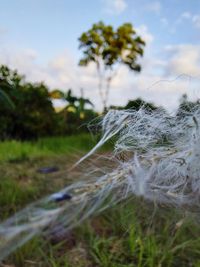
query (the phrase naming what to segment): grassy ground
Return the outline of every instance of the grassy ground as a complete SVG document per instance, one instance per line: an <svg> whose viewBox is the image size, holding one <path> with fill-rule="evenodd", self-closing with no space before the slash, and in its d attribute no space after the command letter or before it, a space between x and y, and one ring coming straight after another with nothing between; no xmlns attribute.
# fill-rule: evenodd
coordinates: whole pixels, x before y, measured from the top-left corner
<svg viewBox="0 0 200 267"><path fill-rule="evenodd" d="M28 142L10 141L0 142L0 161L6 161L15 162L24 161L29 159L47 156L52 156L58 154L63 154L68 155L72 153L76 153L78 151L87 151L92 148L95 143L97 138L93 137L88 134L82 134L78 136L60 137L49 137L40 139L35 142Z"/></svg>
<svg viewBox="0 0 200 267"><path fill-rule="evenodd" d="M0 266L5 266L27 267L31 266L46 267L133 267L141 267L145 266L149 267L188 266L200 267L200 244L198 218L194 218L187 214L165 207L157 207L153 204L144 202L144 199L134 199L121 204L87 221L83 224L67 234L58 242L54 240L47 241L45 237L36 237L7 258ZM74 137L41 139L36 143L5 142L0 144L0 219L3 220L13 213L27 204L47 194L55 191L68 183L73 182L73 179L68 172L69 166L76 160L78 156L85 152L94 145L95 139L92 143L89 135L81 135ZM42 174L37 172L37 169L44 166L57 166L60 171L50 174Z"/></svg>

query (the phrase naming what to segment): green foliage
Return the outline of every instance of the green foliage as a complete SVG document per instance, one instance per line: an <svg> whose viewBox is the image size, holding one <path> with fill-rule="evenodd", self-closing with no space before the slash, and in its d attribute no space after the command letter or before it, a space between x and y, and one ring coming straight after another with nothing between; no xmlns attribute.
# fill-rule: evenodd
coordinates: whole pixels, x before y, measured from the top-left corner
<svg viewBox="0 0 200 267"><path fill-rule="evenodd" d="M93 108L94 106L92 102L88 99L83 97L83 92L82 90L82 95L81 97L77 97L72 94L72 90L70 89L65 93L57 89L49 93L50 97L53 99L60 99L66 102L66 106L63 110L59 112L58 117L60 125L60 129L62 134L71 134L78 130L82 132L87 131L87 124L98 115L93 109L86 109L85 106L88 105Z"/></svg>
<svg viewBox="0 0 200 267"><path fill-rule="evenodd" d="M88 99L83 97L84 96L78 97L72 95L72 90L70 89L65 93L61 91L58 89L55 90L51 91L49 94L52 99L60 99L66 101L67 105L66 107L67 111L69 108L74 108L75 112L80 114L80 112L82 112L86 111L85 109L85 105L88 104L92 107L94 107L93 103Z"/></svg>
<svg viewBox="0 0 200 267"><path fill-rule="evenodd" d="M5 104L0 105L0 138L3 139L9 138L22 139L31 139L36 138L39 136L52 135L54 131L55 115L53 107L48 95L48 89L43 83L33 84L25 82L24 77L19 75L16 71L11 70L5 66L1 66L0 71L0 86L4 94L8 95L11 100L14 104L15 108L11 109Z"/></svg>
<svg viewBox="0 0 200 267"><path fill-rule="evenodd" d="M131 109L138 110L143 107L144 108L150 111L156 110L159 107L156 107L153 103L147 102L146 102L140 98L138 98L134 100L129 100L127 104L124 108L127 109Z"/></svg>
<svg viewBox="0 0 200 267"><path fill-rule="evenodd" d="M151 102L147 102L140 98L136 98L138 99L130 100L129 100L127 104L124 106L110 106L109 109L124 110L122 109L129 110L127 109L140 110L138 109L143 108L149 111L152 111L158 109L158 107L152 103Z"/></svg>
<svg viewBox="0 0 200 267"><path fill-rule="evenodd" d="M7 94L0 88L0 101L1 105L7 105L8 108L14 109L15 107L14 103L13 102Z"/></svg>
<svg viewBox="0 0 200 267"><path fill-rule="evenodd" d="M99 93L105 110L107 103L109 90L111 81L117 73L117 68L122 64L127 65L129 69L138 72L141 70L141 67L137 60L139 56L143 56L143 48L145 44L144 40L139 36L137 34L131 23L125 23L119 27L115 31L111 25L106 25L102 22L96 23L98 24L93 24L92 28L82 34L79 39L80 44L79 48L83 50L83 58L79 61L79 65L83 66L87 66L90 62L94 62L96 65L99 77ZM104 80L107 82L103 91L102 83L103 85Z"/></svg>
<svg viewBox="0 0 200 267"><path fill-rule="evenodd" d="M98 24L93 24L92 28L82 34L79 39L80 44L79 48L83 49L84 56L79 63L84 66L92 61L99 65L102 59L106 68L112 68L114 64L119 63L123 63L127 65L131 69L135 71L140 71L140 65L136 63L138 55L143 56L143 47L145 43L140 36L137 36L132 24L126 23L122 25L115 31L112 26L106 25L102 22L96 23Z"/></svg>
<svg viewBox="0 0 200 267"><path fill-rule="evenodd" d="M55 90L50 93L48 87L42 83L34 83L26 82L24 76L19 75L17 71L13 71L4 65L0 67L0 140L10 139L29 140L45 136L62 135L75 133L80 126L86 124L97 115L92 109L86 109L84 105L89 104L93 109L93 105L90 100L83 97L83 96L79 98L72 95L72 91L70 89L66 94L59 90ZM67 104L66 108L61 113L56 113L52 104L52 99L63 99ZM80 131L83 132L87 130L87 127L80 127Z"/></svg>

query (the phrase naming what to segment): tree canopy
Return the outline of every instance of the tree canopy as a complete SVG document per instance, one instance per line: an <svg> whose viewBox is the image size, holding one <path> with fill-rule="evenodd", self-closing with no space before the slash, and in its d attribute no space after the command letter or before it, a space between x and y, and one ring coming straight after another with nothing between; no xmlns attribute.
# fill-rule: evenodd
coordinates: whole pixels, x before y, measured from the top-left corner
<svg viewBox="0 0 200 267"><path fill-rule="evenodd" d="M143 39L135 33L136 32L131 23L126 23L120 26L116 29L115 31L111 25L106 25L100 21L99 23L93 24L92 28L82 34L79 39L79 48L83 50L83 55L78 64L82 66L86 66L93 61L96 65L99 78L99 85L98 87L100 95L104 108L106 108L110 86L110 83L117 73L118 67L123 64L127 66L131 70L137 72L141 72L141 66L138 62L138 57L143 56L145 43ZM106 84L104 89L103 85L104 80Z"/></svg>

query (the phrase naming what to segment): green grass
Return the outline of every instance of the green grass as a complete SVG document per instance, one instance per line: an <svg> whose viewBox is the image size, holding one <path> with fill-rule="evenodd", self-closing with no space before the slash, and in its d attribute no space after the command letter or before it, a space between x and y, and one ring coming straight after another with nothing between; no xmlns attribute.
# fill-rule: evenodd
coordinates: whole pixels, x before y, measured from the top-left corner
<svg viewBox="0 0 200 267"><path fill-rule="evenodd" d="M198 220L182 212L175 209L162 206L154 206L154 204L145 202L142 198L130 200L120 204L85 222L74 230L69 232L65 238L59 243L48 241L43 237L35 237L7 258L2 266L29 267L35 266L40 267L158 267L187 267L189 266L200 267L200 244ZM14 141L0 144L0 219L2 220L6 218L29 203L60 188L68 183L74 182L73 178L68 175L67 169L71 163L70 159L81 151L85 152L92 147L96 141L91 142L90 135L79 135L79 136L60 138L46 138L39 140L35 143L26 142L22 143ZM59 172L46 175L38 173L37 169L42 166L51 166L55 165L59 167Z"/></svg>
<svg viewBox="0 0 200 267"><path fill-rule="evenodd" d="M39 237L35 238L29 242L7 259L8 264L15 264L15 266L32 266L30 263L43 267L59 267L63 266L72 267L88 267L92 266L101 267L141 267L145 266L150 267L191 266L200 267L200 249L199 226L188 218L181 227L177 228L176 223L183 217L174 210L163 210L163 207L157 208L156 212L152 215L155 208L153 205L135 200L127 204L122 204L110 210L95 218L89 220L74 230L69 233L62 243L53 244Z"/></svg>
<svg viewBox="0 0 200 267"><path fill-rule="evenodd" d="M42 157L53 156L63 154L67 155L72 154L78 153L80 152L85 153L91 149L97 142L100 136L93 136L89 134L80 134L78 135L69 136L63 137L50 137L42 138L37 141L33 142L10 141L0 142L0 161L8 161L16 163L25 161L33 158ZM104 151L109 150L112 146L112 141L102 147L100 151Z"/></svg>
<svg viewBox="0 0 200 267"><path fill-rule="evenodd" d="M0 142L0 161L5 161L18 162L27 160L31 158L39 157L44 156L49 156L57 154L67 154L74 153L80 150L84 152L92 148L96 142L96 138L92 138L89 134L80 134L82 135L63 137L54 137L42 138L37 141L33 142L29 142L11 141Z"/></svg>

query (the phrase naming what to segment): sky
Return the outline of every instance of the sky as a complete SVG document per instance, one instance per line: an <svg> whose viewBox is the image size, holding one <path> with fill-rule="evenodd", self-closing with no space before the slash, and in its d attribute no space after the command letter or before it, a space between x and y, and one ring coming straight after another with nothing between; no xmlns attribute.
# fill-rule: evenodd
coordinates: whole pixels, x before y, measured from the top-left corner
<svg viewBox="0 0 200 267"><path fill-rule="evenodd" d="M52 91L56 87L66 92L71 87L75 95L80 95L80 88L84 89L85 97L89 97L100 111L102 107L97 87L97 76L95 65L91 64L87 67L78 67L78 62L82 55L79 49L78 37L95 23L101 21L116 28L126 22L132 23L137 32L146 42L143 58L140 61L143 70L139 74L132 72L125 66L121 67L118 74L112 81L108 104L116 105L125 105L129 99L141 97L147 101L151 101L172 111L176 109L182 94L187 93L192 100L200 97L200 1L196 0L151 0L41 0L0 0L0 64L5 64L12 68L17 69L21 74L25 74L28 81L37 82L44 81Z"/></svg>

